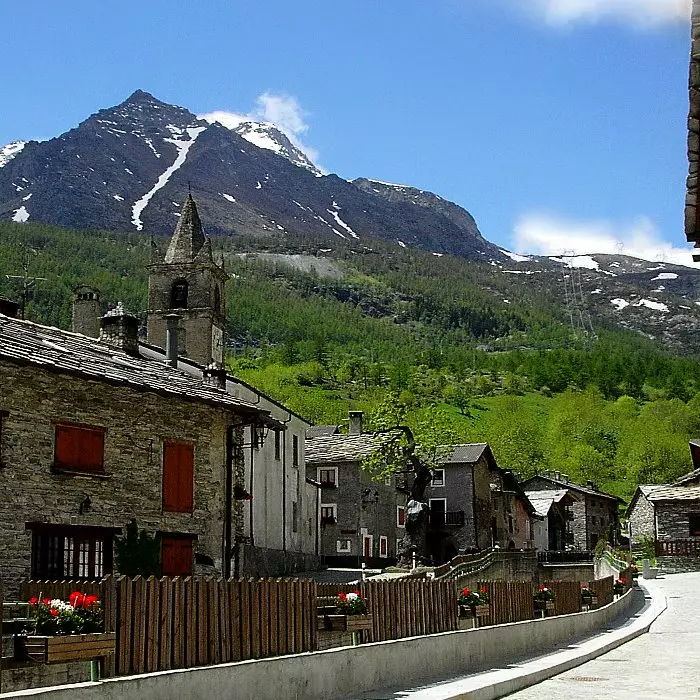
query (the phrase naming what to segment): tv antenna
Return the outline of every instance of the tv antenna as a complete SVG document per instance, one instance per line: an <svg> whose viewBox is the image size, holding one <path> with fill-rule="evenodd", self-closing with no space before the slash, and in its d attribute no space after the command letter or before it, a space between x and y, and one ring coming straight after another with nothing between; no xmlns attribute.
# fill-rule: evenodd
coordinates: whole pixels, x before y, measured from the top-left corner
<svg viewBox="0 0 700 700"><path fill-rule="evenodd" d="M25 319L26 304L30 293L35 287L37 281L46 281L47 278L32 276L29 274L31 262L31 257L30 253L34 255L38 255L38 251L21 243L19 247L23 250L22 275L4 275L9 281L17 280L21 282L21 320Z"/></svg>

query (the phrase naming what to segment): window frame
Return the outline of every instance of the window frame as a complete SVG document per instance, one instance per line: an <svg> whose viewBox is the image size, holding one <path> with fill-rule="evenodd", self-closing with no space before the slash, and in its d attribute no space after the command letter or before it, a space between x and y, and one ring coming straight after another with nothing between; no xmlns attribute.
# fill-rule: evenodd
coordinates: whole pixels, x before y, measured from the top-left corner
<svg viewBox="0 0 700 700"><path fill-rule="evenodd" d="M323 488L338 488L338 467L317 467L317 479ZM329 475L333 475L332 479L324 479L323 476L324 472Z"/></svg>
<svg viewBox="0 0 700 700"><path fill-rule="evenodd" d="M389 558L388 542L388 538L383 535L379 535L379 552L378 554L379 558Z"/></svg>
<svg viewBox="0 0 700 700"><path fill-rule="evenodd" d="M51 422L54 427L54 451L53 462L51 470L55 473L73 475L101 477L105 475L105 450L107 427L91 425L59 420ZM81 464L77 461L71 463L59 456L59 450L63 451L67 447L61 443L65 440L76 440L79 445L81 433L83 441L89 435L91 439L99 436L101 445L99 466L96 462L91 465Z"/></svg>
<svg viewBox="0 0 700 700"><path fill-rule="evenodd" d="M341 554L352 554L352 539L336 539L336 553ZM342 546L344 542L348 546Z"/></svg>
<svg viewBox="0 0 700 700"><path fill-rule="evenodd" d="M432 471L433 477L430 486L434 488L441 488L445 486L445 468L437 468ZM442 475L440 482L436 482L436 475L439 471Z"/></svg>
<svg viewBox="0 0 700 700"><path fill-rule="evenodd" d="M406 507L401 505L397 505L396 520L396 524L397 528L405 529L406 521Z"/></svg>
<svg viewBox="0 0 700 700"><path fill-rule="evenodd" d="M319 507L320 519L322 525L331 524L337 524L338 520L337 513L337 504L321 503ZM328 510L329 508L331 512L329 515L328 513L324 514L324 510ZM334 520L331 523L331 517Z"/></svg>

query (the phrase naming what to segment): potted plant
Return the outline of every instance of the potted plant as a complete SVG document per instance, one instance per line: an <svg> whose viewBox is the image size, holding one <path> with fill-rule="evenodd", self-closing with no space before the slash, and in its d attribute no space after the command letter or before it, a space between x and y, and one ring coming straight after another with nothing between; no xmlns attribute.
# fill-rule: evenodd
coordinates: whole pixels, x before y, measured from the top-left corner
<svg viewBox="0 0 700 700"><path fill-rule="evenodd" d="M478 591L469 589L467 586L461 592L458 598L459 612L459 617L471 617L475 618L484 617L489 614L489 602L488 589L485 587L480 587Z"/></svg>
<svg viewBox="0 0 700 700"><path fill-rule="evenodd" d="M18 641L20 655L38 662L53 663L102 658L115 652L116 633L103 633L104 625L103 611L97 596L84 594L78 591L71 593L68 601L46 598L42 599L34 598L29 600L29 614L33 621L27 626L27 634L20 637Z"/></svg>
<svg viewBox="0 0 700 700"><path fill-rule="evenodd" d="M348 593L339 593L335 601L336 614L327 614L322 616L323 629L328 630L336 630L356 632L362 630L368 630L372 628L372 617L368 612L366 599L362 597L361 592L358 590Z"/></svg>
<svg viewBox="0 0 700 700"><path fill-rule="evenodd" d="M619 596L624 595L625 589L627 582L627 578L621 577L616 580L613 587L614 593Z"/></svg>
<svg viewBox="0 0 700 700"><path fill-rule="evenodd" d="M592 589L585 585L581 585L581 603L583 607L590 608L597 604L597 595Z"/></svg>
<svg viewBox="0 0 700 700"><path fill-rule="evenodd" d="M554 611L554 604L555 594L553 590L541 584L533 593L534 602L536 610L549 611Z"/></svg>

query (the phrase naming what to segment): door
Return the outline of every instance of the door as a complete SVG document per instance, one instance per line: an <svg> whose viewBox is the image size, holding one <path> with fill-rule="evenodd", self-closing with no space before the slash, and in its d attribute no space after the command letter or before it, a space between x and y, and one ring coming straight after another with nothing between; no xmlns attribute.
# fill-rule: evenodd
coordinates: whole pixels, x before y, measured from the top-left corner
<svg viewBox="0 0 700 700"><path fill-rule="evenodd" d="M446 499L429 499L430 517L430 523L432 527L444 527L446 523Z"/></svg>

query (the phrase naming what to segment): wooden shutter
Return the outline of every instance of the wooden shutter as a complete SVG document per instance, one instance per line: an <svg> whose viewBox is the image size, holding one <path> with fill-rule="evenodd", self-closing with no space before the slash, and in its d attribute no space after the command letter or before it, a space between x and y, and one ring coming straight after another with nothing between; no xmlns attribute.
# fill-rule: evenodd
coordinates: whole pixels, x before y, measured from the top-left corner
<svg viewBox="0 0 700 700"><path fill-rule="evenodd" d="M163 536L161 542L162 544L161 557L162 576L184 576L191 575L193 571L192 540L188 538L180 538Z"/></svg>
<svg viewBox="0 0 700 700"><path fill-rule="evenodd" d="M104 430L97 428L91 428L67 425L57 423L55 431L55 465L60 468L69 470L93 472L103 471L104 465Z"/></svg>
<svg viewBox="0 0 700 700"><path fill-rule="evenodd" d="M193 512L194 445L168 442L164 444L163 473L163 510L171 512Z"/></svg>

